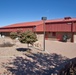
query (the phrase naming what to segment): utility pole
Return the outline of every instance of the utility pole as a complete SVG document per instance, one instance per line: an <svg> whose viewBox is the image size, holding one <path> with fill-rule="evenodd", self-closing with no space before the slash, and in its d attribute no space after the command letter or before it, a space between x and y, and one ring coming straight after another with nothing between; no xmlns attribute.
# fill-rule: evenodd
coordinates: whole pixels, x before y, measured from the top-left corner
<svg viewBox="0 0 76 75"><path fill-rule="evenodd" d="M42 17L43 23L43 34L44 32L43 41L43 51L45 51L45 35L46 31L45 28L46 30L45 26L45 22L47 19L47 17Z"/></svg>

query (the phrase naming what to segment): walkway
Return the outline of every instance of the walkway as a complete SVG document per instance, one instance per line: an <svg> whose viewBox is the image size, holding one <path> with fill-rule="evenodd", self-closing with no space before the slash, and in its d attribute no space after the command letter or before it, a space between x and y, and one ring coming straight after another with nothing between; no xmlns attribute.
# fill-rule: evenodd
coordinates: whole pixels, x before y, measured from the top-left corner
<svg viewBox="0 0 76 75"><path fill-rule="evenodd" d="M76 43L72 43L68 42L67 43L55 41L50 41L46 40L46 52L51 53L55 53L60 54L69 58L73 58L76 57Z"/></svg>

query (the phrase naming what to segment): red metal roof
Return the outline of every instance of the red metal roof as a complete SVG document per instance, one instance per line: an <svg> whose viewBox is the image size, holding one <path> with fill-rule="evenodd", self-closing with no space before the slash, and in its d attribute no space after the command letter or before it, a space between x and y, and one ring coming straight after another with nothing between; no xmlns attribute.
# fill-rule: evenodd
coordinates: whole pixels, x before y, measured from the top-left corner
<svg viewBox="0 0 76 75"><path fill-rule="evenodd" d="M76 21L76 18L72 18L70 19L59 19L47 20L46 23L50 23L51 21L51 23L60 22L67 22Z"/></svg>
<svg viewBox="0 0 76 75"><path fill-rule="evenodd" d="M12 25L5 26L0 28L0 32L2 31L2 32L7 32L7 31L9 32L13 30L14 31L15 29L14 28L20 28L21 27L22 28L23 27L24 28L28 27L29 28L30 27L36 26L36 30L37 32L43 31L43 21L42 20L41 21L34 21L34 22L24 22L24 23L17 23L17 24L12 24ZM53 19L53 20L46 20L45 23L48 24L48 23L51 24L52 23L54 24L54 23L57 23L58 24L58 23L61 23L62 24L61 22L72 22L72 21L75 21L76 22L76 18L71 18L69 19L67 18L65 19L65 18L64 19ZM56 26L50 28L53 28L55 30L55 28ZM57 25L57 27L60 25ZM62 27L61 25L60 26ZM13 28L13 29L12 29ZM65 28L66 29L66 28ZM74 30L75 30L75 29Z"/></svg>
<svg viewBox="0 0 76 75"><path fill-rule="evenodd" d="M35 26L43 23L41 22L43 21L37 21L33 22L27 22L14 24L2 27L0 28L6 28L19 27L24 27Z"/></svg>
<svg viewBox="0 0 76 75"><path fill-rule="evenodd" d="M2 27L0 28L5 28L18 27L26 27L31 26L35 26L39 25L43 23L42 21L35 21L33 22L27 22L14 24ZM69 19L56 19L50 20L46 20L46 23L50 23L61 22L65 22L76 21L76 18L73 18Z"/></svg>

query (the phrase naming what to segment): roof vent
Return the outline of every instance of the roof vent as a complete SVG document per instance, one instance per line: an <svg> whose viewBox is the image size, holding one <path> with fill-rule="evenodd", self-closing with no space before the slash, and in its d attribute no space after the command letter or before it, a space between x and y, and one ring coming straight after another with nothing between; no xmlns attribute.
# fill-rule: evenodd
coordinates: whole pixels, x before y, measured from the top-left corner
<svg viewBox="0 0 76 75"><path fill-rule="evenodd" d="M64 17L65 20L71 19L71 17Z"/></svg>

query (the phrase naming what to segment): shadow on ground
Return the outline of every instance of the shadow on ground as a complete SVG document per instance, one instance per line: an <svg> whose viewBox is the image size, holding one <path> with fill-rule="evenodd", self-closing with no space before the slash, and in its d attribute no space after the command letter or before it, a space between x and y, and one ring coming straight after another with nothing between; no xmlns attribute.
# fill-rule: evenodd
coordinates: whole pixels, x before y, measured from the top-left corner
<svg viewBox="0 0 76 75"><path fill-rule="evenodd" d="M6 64L9 64L5 67L7 70L8 71L12 74L10 75L51 75L53 73L57 73L57 75L59 71L63 66L64 68L64 66L67 62L69 59L60 55L55 54L51 54L39 53L34 54L36 53L31 53L27 54L27 53L23 55L26 57L17 57L11 62ZM12 65L14 66L9 66Z"/></svg>
<svg viewBox="0 0 76 75"><path fill-rule="evenodd" d="M27 48L18 48L15 50L20 51L24 51L22 52L30 50L32 49Z"/></svg>
<svg viewBox="0 0 76 75"><path fill-rule="evenodd" d="M59 75L76 75L76 57L70 60L69 61L65 66L65 67L61 69Z"/></svg>

